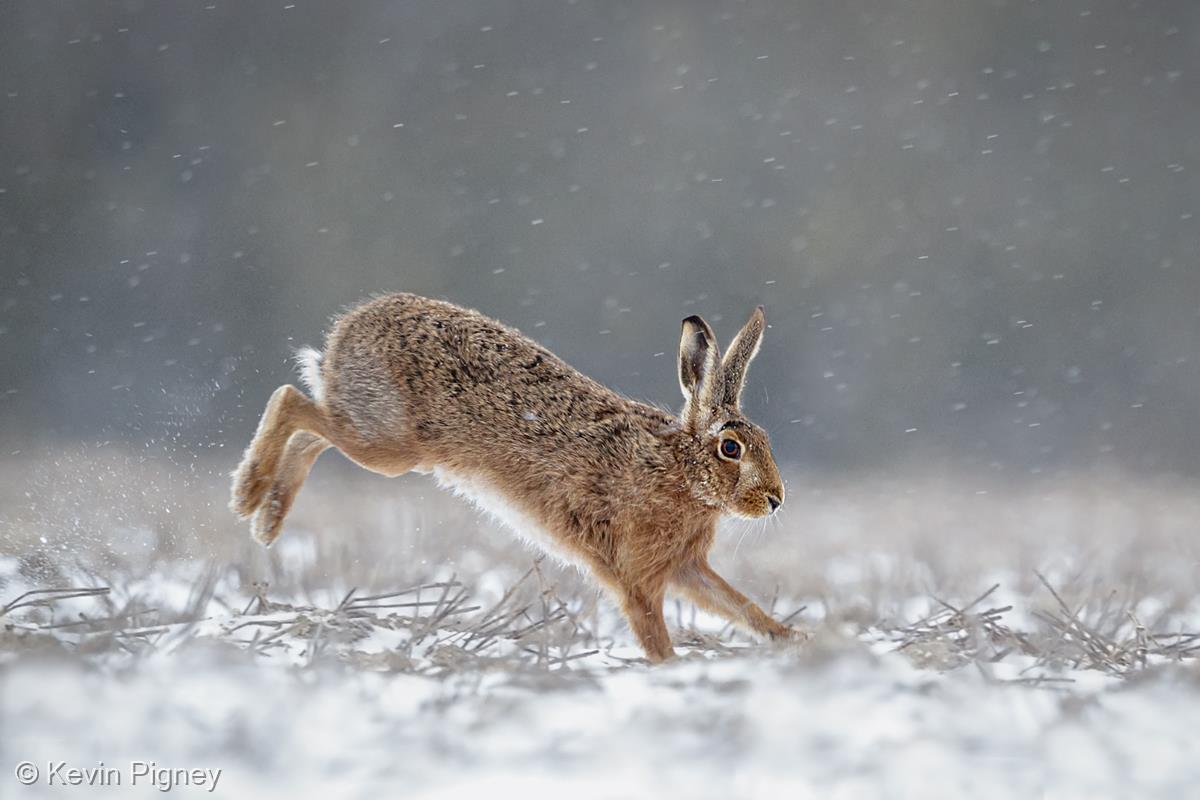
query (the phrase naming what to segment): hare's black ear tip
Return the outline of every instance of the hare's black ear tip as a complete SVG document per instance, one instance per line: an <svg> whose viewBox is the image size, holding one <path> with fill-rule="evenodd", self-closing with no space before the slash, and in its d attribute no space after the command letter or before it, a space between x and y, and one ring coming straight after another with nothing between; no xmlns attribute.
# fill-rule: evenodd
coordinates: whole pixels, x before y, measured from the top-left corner
<svg viewBox="0 0 1200 800"><path fill-rule="evenodd" d="M686 328L690 326L703 328L703 320L697 315L692 315L682 320L682 327Z"/></svg>

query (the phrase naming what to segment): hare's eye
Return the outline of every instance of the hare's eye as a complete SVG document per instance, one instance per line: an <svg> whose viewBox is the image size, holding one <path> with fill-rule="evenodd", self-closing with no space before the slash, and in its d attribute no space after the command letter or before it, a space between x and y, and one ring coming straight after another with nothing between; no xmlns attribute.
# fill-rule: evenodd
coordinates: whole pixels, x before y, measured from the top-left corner
<svg viewBox="0 0 1200 800"><path fill-rule="evenodd" d="M719 452L721 456L729 460L737 460L741 458L742 448L739 442L731 438L726 438L721 440L719 448Z"/></svg>

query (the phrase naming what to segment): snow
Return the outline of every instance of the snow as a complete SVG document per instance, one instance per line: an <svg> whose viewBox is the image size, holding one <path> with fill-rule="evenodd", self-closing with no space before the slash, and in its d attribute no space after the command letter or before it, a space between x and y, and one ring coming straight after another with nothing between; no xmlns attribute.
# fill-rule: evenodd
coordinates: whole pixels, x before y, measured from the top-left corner
<svg viewBox="0 0 1200 800"><path fill-rule="evenodd" d="M180 533L166 535L156 495L112 518L105 502L49 504L62 513L8 529L19 553L47 551L54 562L0 555L0 608L31 588L108 585L110 593L19 609L0 617L0 797L64 797L60 787L17 787L12 770L22 760L88 769L144 761L165 769L222 769L218 789L176 786L171 795L272 798L455 798L470 796L805 798L1175 798L1188 796L1200 781L1195 732L1200 726L1200 677L1194 657L1128 657L1137 625L1158 633L1197 630L1200 612L1194 589L1193 498L1186 488L1099 490L1092 483L1023 495L994 485L978 496L971 485L836 486L793 478L788 491L802 512L755 531L736 524L722 534L713 564L755 599L813 632L805 644L765 645L725 631L721 621L668 601L667 616L679 658L650 668L615 608L578 571L547 560L532 568L528 549L425 478L404 483L363 482L310 481L277 548L260 550L226 516L222 498L185 492L170 517L189 521ZM1088 625L1127 649L1109 668L1086 668L1086 650L1048 625L1047 614L1062 614L1041 575ZM133 794L127 786L80 789L101 797ZM975 615L959 625L942 602ZM162 473L153 485L172 495L175 482Z"/></svg>
<svg viewBox="0 0 1200 800"><path fill-rule="evenodd" d="M193 646L113 676L66 661L20 664L3 672L3 762L67 760L72 766L117 765L138 759L173 768L223 769L219 796L275 798L395 796L432 798L563 793L572 797L768 797L1077 798L1184 797L1200 778L1193 734L1200 722L1200 694L1194 671L1166 670L1146 681L1086 690L1037 689L991 682L973 669L941 674L917 670L904 658L819 639L805 651L750 651L719 659L691 655L664 667L587 665L552 673L528 686L497 670L437 678L336 668L265 667L226 647ZM58 796L41 786L18 796Z"/></svg>

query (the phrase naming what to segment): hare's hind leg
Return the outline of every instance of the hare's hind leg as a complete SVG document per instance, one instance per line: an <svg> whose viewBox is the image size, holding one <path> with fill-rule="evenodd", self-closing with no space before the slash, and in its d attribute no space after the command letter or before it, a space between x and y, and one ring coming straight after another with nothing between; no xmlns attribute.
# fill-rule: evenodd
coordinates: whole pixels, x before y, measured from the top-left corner
<svg viewBox="0 0 1200 800"><path fill-rule="evenodd" d="M294 433L288 441L273 482L254 516L251 527L253 537L265 545L269 545L278 537L281 526L293 503L298 492L319 455L332 445L323 437L302 430Z"/></svg>
<svg viewBox="0 0 1200 800"><path fill-rule="evenodd" d="M298 431L306 431L328 440L328 425L320 409L292 385L285 385L275 391L269 401L254 437L233 477L231 509L241 517L250 517L261 507L268 491L275 482L286 447L293 434Z"/></svg>

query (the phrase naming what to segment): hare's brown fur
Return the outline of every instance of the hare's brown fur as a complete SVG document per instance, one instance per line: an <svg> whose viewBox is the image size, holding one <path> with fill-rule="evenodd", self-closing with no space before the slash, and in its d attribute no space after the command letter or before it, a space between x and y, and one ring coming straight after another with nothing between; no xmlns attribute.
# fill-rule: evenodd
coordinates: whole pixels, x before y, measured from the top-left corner
<svg viewBox="0 0 1200 800"><path fill-rule="evenodd" d="M680 417L621 396L585 376L519 332L472 310L410 294L376 297L336 320L323 357L311 353L308 374L313 400L288 384L275 391L234 478L232 508L241 516L254 516L253 534L266 545L274 541L299 488L319 453L333 445L363 467L387 475L428 471L475 497L499 498L517 518L547 534L563 555L586 566L618 599L635 634L652 662L674 655L662 612L665 591L675 590L701 607L772 639L793 633L727 584L707 563L718 519L725 512L758 518L781 504L784 490L765 433L742 416L738 404L746 368L756 352L765 322L758 308L721 362L713 333L698 316L685 320L680 353L680 380L687 403ZM741 458L729 459L717 453L726 438L736 440Z"/></svg>

